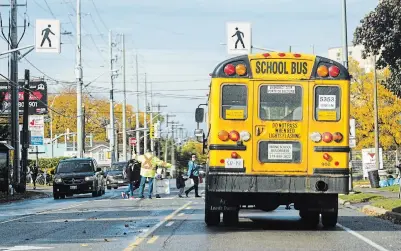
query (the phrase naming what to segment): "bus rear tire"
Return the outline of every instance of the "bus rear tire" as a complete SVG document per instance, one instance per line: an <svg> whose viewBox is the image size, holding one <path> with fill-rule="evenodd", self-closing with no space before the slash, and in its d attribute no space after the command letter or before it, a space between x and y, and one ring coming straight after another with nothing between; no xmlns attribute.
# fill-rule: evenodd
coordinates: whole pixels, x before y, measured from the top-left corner
<svg viewBox="0 0 401 251"><path fill-rule="evenodd" d="M238 225L239 221L239 211L237 210L238 211L233 211L223 212L223 223L227 226L234 226Z"/></svg>
<svg viewBox="0 0 401 251"><path fill-rule="evenodd" d="M220 212L218 211L216 212L208 210L205 210L205 222L207 226L217 226L220 222Z"/></svg>
<svg viewBox="0 0 401 251"><path fill-rule="evenodd" d="M322 223L324 227L329 228L334 228L336 226L338 217L337 213L322 213Z"/></svg>
<svg viewBox="0 0 401 251"><path fill-rule="evenodd" d="M316 212L311 212L304 210L300 210L299 214L303 222L304 221L307 225L307 226L312 228L316 227L319 223L320 219L320 214Z"/></svg>

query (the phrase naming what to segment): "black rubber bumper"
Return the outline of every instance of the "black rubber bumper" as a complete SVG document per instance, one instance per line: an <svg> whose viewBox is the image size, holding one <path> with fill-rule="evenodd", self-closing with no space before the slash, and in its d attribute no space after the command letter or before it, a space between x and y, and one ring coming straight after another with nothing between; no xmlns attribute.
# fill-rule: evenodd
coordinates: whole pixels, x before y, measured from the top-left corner
<svg viewBox="0 0 401 251"><path fill-rule="evenodd" d="M315 193L320 194L324 193L329 194L349 194L349 175L324 175L302 176L291 176L257 175L249 175L238 173L208 173L206 185L209 192L252 193L297 193L301 194L308 193Z"/></svg>

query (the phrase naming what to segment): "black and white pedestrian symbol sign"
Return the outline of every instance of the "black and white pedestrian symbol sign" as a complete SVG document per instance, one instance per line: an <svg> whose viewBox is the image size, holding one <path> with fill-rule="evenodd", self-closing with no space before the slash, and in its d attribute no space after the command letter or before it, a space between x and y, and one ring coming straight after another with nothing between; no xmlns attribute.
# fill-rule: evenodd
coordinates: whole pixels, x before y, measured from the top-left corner
<svg viewBox="0 0 401 251"><path fill-rule="evenodd" d="M51 26L49 23L48 27L43 30L42 29L42 34L43 38L41 44L41 46L42 48L46 40L48 41L49 45L49 47L53 47L51 45L51 40L49 36L50 34L55 35L51 30Z"/></svg>
<svg viewBox="0 0 401 251"><path fill-rule="evenodd" d="M235 49L237 49L237 46L240 41L241 43L243 48L245 49L245 46L243 41L244 33L239 30L237 26L236 29L236 31L234 35L232 35L232 37L236 36L237 37L237 41L235 43Z"/></svg>
<svg viewBox="0 0 401 251"><path fill-rule="evenodd" d="M36 52L55 53L60 53L61 46L60 39L60 31L61 29L59 20L36 20L35 44Z"/></svg>
<svg viewBox="0 0 401 251"><path fill-rule="evenodd" d="M252 38L251 29L251 23L230 22L226 24L227 42L227 48L228 54L240 55L247 54L251 53L251 36Z"/></svg>

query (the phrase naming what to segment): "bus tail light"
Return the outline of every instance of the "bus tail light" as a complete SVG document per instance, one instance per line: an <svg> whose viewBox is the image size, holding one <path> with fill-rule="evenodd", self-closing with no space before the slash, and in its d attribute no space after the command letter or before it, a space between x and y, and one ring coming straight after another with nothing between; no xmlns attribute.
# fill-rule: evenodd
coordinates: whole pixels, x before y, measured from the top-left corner
<svg viewBox="0 0 401 251"><path fill-rule="evenodd" d="M229 135L227 131L223 130L219 132L218 137L219 139L223 141L227 141L229 137Z"/></svg>
<svg viewBox="0 0 401 251"><path fill-rule="evenodd" d="M235 74L236 70L234 65L233 64L229 64L225 66L224 69L224 73L229 76L231 76Z"/></svg>
<svg viewBox="0 0 401 251"><path fill-rule="evenodd" d="M323 132L322 140L326 143L330 143L333 139L333 135L329 132L325 132L324 134Z"/></svg>
<svg viewBox="0 0 401 251"><path fill-rule="evenodd" d="M328 153L324 153L323 156L323 158L327 161L329 161L331 157Z"/></svg>
<svg viewBox="0 0 401 251"><path fill-rule="evenodd" d="M336 65L335 67L334 65L330 67L329 70L329 75L332 77L336 77L340 74L340 70Z"/></svg>
<svg viewBox="0 0 401 251"><path fill-rule="evenodd" d="M320 133L318 132L315 132L311 133L310 137L313 142L317 143L321 141L322 139L322 137Z"/></svg>
<svg viewBox="0 0 401 251"><path fill-rule="evenodd" d="M245 141L245 142L250 140L250 133L246 131L241 131L240 134L240 139L244 141Z"/></svg>
<svg viewBox="0 0 401 251"><path fill-rule="evenodd" d="M239 157L238 153L234 152L232 152L231 155L232 158L237 159Z"/></svg>
<svg viewBox="0 0 401 251"><path fill-rule="evenodd" d="M343 135L339 132L337 132L333 134L333 139L336 143L340 143L343 139Z"/></svg>
<svg viewBox="0 0 401 251"><path fill-rule="evenodd" d="M230 140L231 139L233 141L238 141L240 138L240 136L238 132L234 130L230 132L228 136Z"/></svg>
<svg viewBox="0 0 401 251"><path fill-rule="evenodd" d="M329 75L329 71L327 67L328 66L322 65L318 67L317 72L318 76L321 77L327 77Z"/></svg>
<svg viewBox="0 0 401 251"><path fill-rule="evenodd" d="M237 75L241 76L245 75L247 71L246 66L242 64L238 64L235 68Z"/></svg>

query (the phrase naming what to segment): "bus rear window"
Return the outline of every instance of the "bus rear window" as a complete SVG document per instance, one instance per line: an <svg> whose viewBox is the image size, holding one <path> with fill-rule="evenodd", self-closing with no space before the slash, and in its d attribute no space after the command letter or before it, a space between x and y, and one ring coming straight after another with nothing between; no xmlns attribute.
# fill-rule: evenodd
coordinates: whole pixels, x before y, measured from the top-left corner
<svg viewBox="0 0 401 251"><path fill-rule="evenodd" d="M340 96L341 98L340 92L340 88L337 86L317 86L315 89L315 119L318 121L339 121L341 117Z"/></svg>
<svg viewBox="0 0 401 251"><path fill-rule="evenodd" d="M260 88L260 97L259 116L261 120L291 121L298 121L302 120L302 89L300 86L290 85L262 85Z"/></svg>
<svg viewBox="0 0 401 251"><path fill-rule="evenodd" d="M226 120L243 120L247 119L247 87L244 85L223 85L222 90L222 118Z"/></svg>

